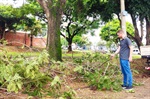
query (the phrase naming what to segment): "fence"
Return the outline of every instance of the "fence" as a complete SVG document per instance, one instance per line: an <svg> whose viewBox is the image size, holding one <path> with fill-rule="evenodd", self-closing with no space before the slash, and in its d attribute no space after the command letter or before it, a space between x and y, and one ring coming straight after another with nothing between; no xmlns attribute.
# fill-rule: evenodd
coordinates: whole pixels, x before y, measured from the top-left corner
<svg viewBox="0 0 150 99"><path fill-rule="evenodd" d="M25 32L15 32L17 33L11 32L7 32L5 36L5 38L8 43L8 45L17 46L22 46L23 45L30 46L31 42L30 40L31 40L30 36ZM37 37L33 37L32 46L34 47L45 48L46 46L46 38L39 37L41 38Z"/></svg>

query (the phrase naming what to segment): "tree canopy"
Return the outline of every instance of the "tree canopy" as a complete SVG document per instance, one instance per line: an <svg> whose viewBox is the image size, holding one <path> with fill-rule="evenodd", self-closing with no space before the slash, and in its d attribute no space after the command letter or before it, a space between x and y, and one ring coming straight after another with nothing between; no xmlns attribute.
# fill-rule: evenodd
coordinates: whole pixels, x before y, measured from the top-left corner
<svg viewBox="0 0 150 99"><path fill-rule="evenodd" d="M149 13L150 2L147 0L125 0L125 8L127 12L131 15L132 21L134 28L134 34L136 35L132 36L127 33L127 35L132 37L140 49L141 44L142 45L143 45L142 41L144 36L144 27L143 23L145 20L146 26L146 45L150 44L149 41L150 43L150 19L149 21L150 17L149 15L150 11ZM95 13L100 14L102 20L106 22L107 22L112 19L113 19L114 15L117 15L118 18L121 22L120 17L120 0L103 0L106 1L102 3L98 3L101 2L99 0L95 0L95 2L90 10L90 12L94 12ZM138 26L137 21L139 20L141 22L140 27L141 25L141 30L139 30L137 24Z"/></svg>
<svg viewBox="0 0 150 99"><path fill-rule="evenodd" d="M29 26L27 27L32 27L32 26L34 22L33 23L33 18L30 16L36 16L40 15L38 16L42 15L39 13L44 13L41 11L43 11L40 7L37 2L33 2L35 3L27 3L22 6L18 8L15 8L11 5L0 5L0 30L1 38L4 38L6 29L7 29L7 31L13 30L16 31L18 29L24 30L24 25ZM40 18L40 17L36 17L41 19L41 21L43 17Z"/></svg>
<svg viewBox="0 0 150 99"><path fill-rule="evenodd" d="M115 42L117 45L118 41L117 34L116 33L120 28L120 21L117 19L113 19L112 21L108 22L101 28L100 32L100 36L103 40L108 41ZM132 36L134 36L134 29L132 24L128 22L126 22L127 30L128 33Z"/></svg>
<svg viewBox="0 0 150 99"><path fill-rule="evenodd" d="M5 34L5 30L8 29L8 31L11 30L15 30L15 29L17 25L18 24L22 21L19 20L24 19L24 15L22 14L22 10L18 8L13 8L12 6L8 5L0 5L0 30L1 38L3 38Z"/></svg>
<svg viewBox="0 0 150 99"><path fill-rule="evenodd" d="M78 35L82 36L84 34L91 33L91 35L94 35L94 30L92 29L97 29L99 26L100 22L100 18L98 14L90 13L89 12L90 7L91 9L92 4L91 0L83 0L85 1L79 0L68 0L66 3L63 14L62 19L61 31L61 35L65 38L66 38L66 39L68 43L68 51L72 51L72 46L71 48L73 40L73 38L76 36L80 36Z"/></svg>
<svg viewBox="0 0 150 99"><path fill-rule="evenodd" d="M28 2L21 7L19 8L12 8L11 6L7 8L2 6L4 5L0 5L1 9L0 10L0 27L1 37L3 37L4 31L7 27L8 30L12 30L16 28L17 24L19 24L25 22L30 23L31 19L27 16L30 14L37 16L39 20L44 20L48 25L47 49L48 49L51 56L53 58L57 60L61 60L61 52L60 33L60 26L62 21L65 21L69 23L68 26L64 27L63 30L68 32L65 33L76 33L74 34L65 34L66 37L69 42L71 42L72 38L78 33L85 33L85 27L91 30L92 26L97 26L97 24L91 25L90 20L85 20L91 17L96 20L97 16L101 16L98 18L100 19L104 22L108 22L115 17L113 15L117 15L118 20L120 21L120 15L119 17L120 9L120 0L52 0L54 1L48 0L27 0ZM143 23L145 20L146 26L146 44L150 44L150 18L149 14L150 12L149 8L150 4L149 1L145 0L126 0L125 3L125 7L127 11L131 16L134 28L134 35L129 35L131 34L127 32L130 37L137 43L138 47L142 45L142 40L144 36L143 30L144 26ZM141 24L141 30L139 31L137 27L137 20L140 20ZM61 20L62 15L65 15L66 19L65 20ZM52 51L57 50L56 53ZM70 24L69 22L68 20L70 20ZM79 32L79 28L81 29ZM86 26L83 25L88 25Z"/></svg>

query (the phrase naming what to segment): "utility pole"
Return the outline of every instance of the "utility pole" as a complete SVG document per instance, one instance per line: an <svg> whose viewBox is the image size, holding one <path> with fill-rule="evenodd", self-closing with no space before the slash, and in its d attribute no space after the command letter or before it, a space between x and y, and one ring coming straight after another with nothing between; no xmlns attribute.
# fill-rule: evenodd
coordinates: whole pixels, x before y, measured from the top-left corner
<svg viewBox="0 0 150 99"><path fill-rule="evenodd" d="M121 12L120 16L121 14L121 28L124 32L127 37L126 28L126 22L125 17L127 13L125 10L125 0L120 0Z"/></svg>

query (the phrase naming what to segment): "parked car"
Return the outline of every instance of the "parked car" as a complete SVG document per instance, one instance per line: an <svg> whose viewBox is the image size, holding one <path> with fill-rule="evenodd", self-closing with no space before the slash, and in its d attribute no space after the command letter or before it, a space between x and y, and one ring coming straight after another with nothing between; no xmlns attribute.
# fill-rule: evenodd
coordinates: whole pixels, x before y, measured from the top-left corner
<svg viewBox="0 0 150 99"><path fill-rule="evenodd" d="M133 49L133 54L140 54L140 51L137 49Z"/></svg>

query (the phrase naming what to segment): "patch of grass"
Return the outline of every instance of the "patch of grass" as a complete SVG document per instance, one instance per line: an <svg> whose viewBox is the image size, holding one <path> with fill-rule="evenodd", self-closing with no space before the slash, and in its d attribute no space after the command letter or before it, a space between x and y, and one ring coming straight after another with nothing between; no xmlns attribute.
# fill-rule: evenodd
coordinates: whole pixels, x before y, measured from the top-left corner
<svg viewBox="0 0 150 99"><path fill-rule="evenodd" d="M140 59L141 57L141 55L133 55L133 57L132 55L133 59Z"/></svg>
<svg viewBox="0 0 150 99"><path fill-rule="evenodd" d="M86 53L88 54L84 55L80 58L74 60L74 61L76 64L76 68L73 70L75 71L80 75L78 76L83 76L84 80L89 84L90 87L91 85L91 89L96 90L96 89L103 90L109 90L120 91L121 89L121 87L117 85L121 85L120 74L120 69L117 64L116 64L112 61L110 60L110 56L108 54L104 54L97 52L95 53L90 53L92 54Z"/></svg>
<svg viewBox="0 0 150 99"><path fill-rule="evenodd" d="M76 57L80 57L84 55L86 53L93 53L90 51L83 51L77 50L70 52L64 51L63 49L62 54L62 56L65 57L73 57L71 58Z"/></svg>
<svg viewBox="0 0 150 99"><path fill-rule="evenodd" d="M15 46L4 46L0 47L0 55L4 55L5 54L15 56L17 56L21 54L21 55L29 57L27 56L38 56L42 50L43 49L37 49L36 51L36 48L31 49L33 48L30 49L25 47L23 47L23 48Z"/></svg>
<svg viewBox="0 0 150 99"><path fill-rule="evenodd" d="M21 55L20 54L26 57L31 56L37 56L41 53L37 52L25 52L27 53L21 52L22 53L18 52L2 52L4 53L0 53L0 55L4 55L5 54L15 56Z"/></svg>

